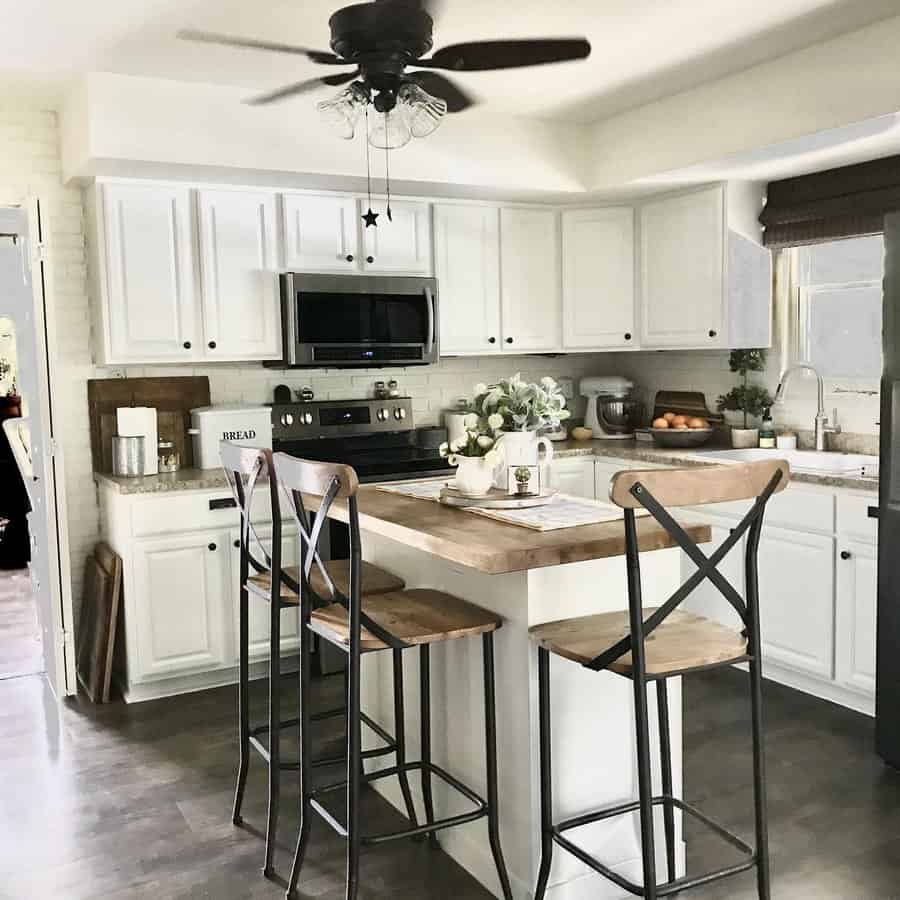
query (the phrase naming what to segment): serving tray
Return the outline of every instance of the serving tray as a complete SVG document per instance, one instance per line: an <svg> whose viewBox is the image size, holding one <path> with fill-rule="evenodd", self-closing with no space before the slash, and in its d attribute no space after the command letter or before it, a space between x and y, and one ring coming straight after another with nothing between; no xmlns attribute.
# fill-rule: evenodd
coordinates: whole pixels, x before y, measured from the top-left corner
<svg viewBox="0 0 900 900"><path fill-rule="evenodd" d="M524 495L512 494L497 488L492 488L488 494L475 496L461 492L453 486L449 484L443 487L440 492L439 501L445 505L459 507L494 509L521 509L546 505L552 501L558 492L554 490L546 490L538 494L530 494Z"/></svg>

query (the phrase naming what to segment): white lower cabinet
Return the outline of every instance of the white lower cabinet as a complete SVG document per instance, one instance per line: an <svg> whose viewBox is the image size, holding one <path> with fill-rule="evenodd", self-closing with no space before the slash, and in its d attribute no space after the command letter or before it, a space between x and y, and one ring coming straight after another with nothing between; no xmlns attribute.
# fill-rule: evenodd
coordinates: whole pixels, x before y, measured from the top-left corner
<svg viewBox="0 0 900 900"><path fill-rule="evenodd" d="M229 598L229 573L228 532L200 531L135 541L133 552L133 580L136 647L128 649L129 679L140 680L217 667L225 663L226 631L225 608Z"/></svg>
<svg viewBox="0 0 900 900"><path fill-rule="evenodd" d="M594 476L594 466L592 457L576 457L556 460L550 465L550 481L551 487L562 493L574 496L594 499L595 495Z"/></svg>
<svg viewBox="0 0 900 900"><path fill-rule="evenodd" d="M270 605L262 598L250 593L248 600L249 656L250 660L269 659L269 637L271 632ZM230 607L233 612L233 631L234 635L232 660L239 661L239 610L240 534L238 528L230 531L231 563L231 583ZM299 650L299 606L281 610L281 634L280 644L282 652L293 652ZM298 565L297 528L292 525L284 525L282 532L282 567ZM267 552L271 552L271 526L257 528L257 533Z"/></svg>
<svg viewBox="0 0 900 900"><path fill-rule="evenodd" d="M836 611L836 680L845 687L873 697L875 691L876 657L877 561L877 545L863 540L838 540Z"/></svg>

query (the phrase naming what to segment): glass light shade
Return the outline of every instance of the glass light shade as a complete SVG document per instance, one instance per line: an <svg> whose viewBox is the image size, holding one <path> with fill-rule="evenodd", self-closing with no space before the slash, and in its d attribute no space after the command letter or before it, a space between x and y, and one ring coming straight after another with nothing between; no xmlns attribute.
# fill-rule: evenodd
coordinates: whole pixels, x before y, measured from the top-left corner
<svg viewBox="0 0 900 900"><path fill-rule="evenodd" d="M436 130L447 110L447 105L446 101L430 94L418 85L412 82L404 83L398 92L398 105L406 119L413 137L422 138L428 136Z"/></svg>
<svg viewBox="0 0 900 900"><path fill-rule="evenodd" d="M404 116L397 107L385 113L381 113L370 111L369 116L370 121L368 139L369 143L374 147L381 149L396 149L405 145L410 141L412 136L410 128Z"/></svg>
<svg viewBox="0 0 900 900"><path fill-rule="evenodd" d="M332 98L318 103L317 108L321 116L331 129L343 138L348 140L353 138L358 117L367 104L369 99L365 87L355 82Z"/></svg>

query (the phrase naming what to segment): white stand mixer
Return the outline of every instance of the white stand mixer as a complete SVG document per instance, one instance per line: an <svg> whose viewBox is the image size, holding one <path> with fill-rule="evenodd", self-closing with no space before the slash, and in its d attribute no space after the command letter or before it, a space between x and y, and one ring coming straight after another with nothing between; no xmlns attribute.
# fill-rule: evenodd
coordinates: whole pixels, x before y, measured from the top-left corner
<svg viewBox="0 0 900 900"><path fill-rule="evenodd" d="M579 391L588 401L584 427L590 428L595 439L633 439L635 426L639 425L640 404L631 397L631 392L634 386L628 379L618 376L583 377L579 384Z"/></svg>

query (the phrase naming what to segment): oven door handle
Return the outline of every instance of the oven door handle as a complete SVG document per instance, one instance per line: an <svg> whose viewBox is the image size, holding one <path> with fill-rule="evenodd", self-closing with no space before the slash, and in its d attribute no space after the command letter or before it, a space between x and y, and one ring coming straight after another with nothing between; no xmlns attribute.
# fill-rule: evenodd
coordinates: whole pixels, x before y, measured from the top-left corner
<svg viewBox="0 0 900 900"><path fill-rule="evenodd" d="M423 289L425 298L428 318L427 331L427 337L425 349L426 356L430 357L434 348L434 331L435 327L434 314L434 301L432 292L430 287L427 286Z"/></svg>

